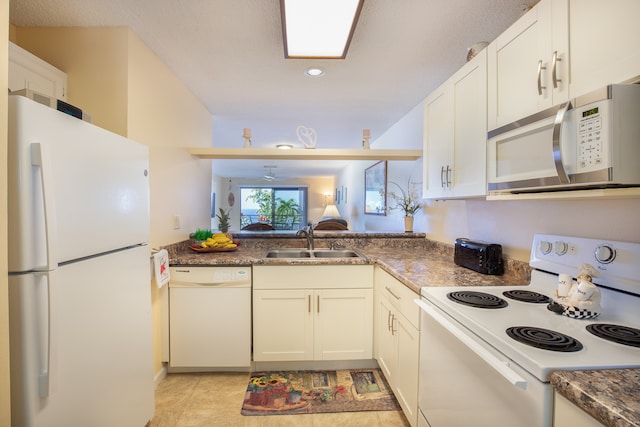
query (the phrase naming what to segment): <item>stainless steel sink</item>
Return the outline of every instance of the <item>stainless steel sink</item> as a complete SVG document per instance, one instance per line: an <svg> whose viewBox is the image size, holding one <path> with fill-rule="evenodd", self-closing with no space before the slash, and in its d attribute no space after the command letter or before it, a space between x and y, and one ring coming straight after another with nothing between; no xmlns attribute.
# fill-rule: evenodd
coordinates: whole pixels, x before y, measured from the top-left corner
<svg viewBox="0 0 640 427"><path fill-rule="evenodd" d="M317 250L313 251L314 257L319 258L356 258L361 256L358 253L352 250L341 249L339 250Z"/></svg>
<svg viewBox="0 0 640 427"><path fill-rule="evenodd" d="M266 253L265 258L311 258L311 252L307 250L303 249L279 249L277 250L271 250Z"/></svg>
<svg viewBox="0 0 640 427"><path fill-rule="evenodd" d="M287 248L283 249L276 249L270 250L265 254L264 258L281 258L300 259L323 258L358 258L361 256L356 251L347 249L339 249L335 250L329 249L320 249L312 250L293 248Z"/></svg>

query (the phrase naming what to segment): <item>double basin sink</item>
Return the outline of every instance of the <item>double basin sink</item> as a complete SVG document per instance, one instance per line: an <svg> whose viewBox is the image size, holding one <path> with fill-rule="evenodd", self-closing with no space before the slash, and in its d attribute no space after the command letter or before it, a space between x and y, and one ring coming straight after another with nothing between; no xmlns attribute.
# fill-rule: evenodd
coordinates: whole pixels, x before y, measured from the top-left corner
<svg viewBox="0 0 640 427"><path fill-rule="evenodd" d="M353 250L347 249L316 249L312 250L296 248L286 248L284 249L278 249L270 250L265 254L264 258L279 258L302 259L325 258L361 258L360 254Z"/></svg>

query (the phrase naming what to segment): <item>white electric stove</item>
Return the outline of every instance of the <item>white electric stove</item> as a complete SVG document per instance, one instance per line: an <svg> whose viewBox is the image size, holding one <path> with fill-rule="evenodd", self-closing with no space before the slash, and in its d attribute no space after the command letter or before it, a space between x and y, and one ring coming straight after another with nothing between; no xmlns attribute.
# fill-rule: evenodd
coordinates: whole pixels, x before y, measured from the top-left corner
<svg viewBox="0 0 640 427"><path fill-rule="evenodd" d="M553 391L549 383L549 374L556 370L594 369L640 367L640 244L562 236L537 234L533 240L530 266L534 268L529 287L429 287L422 290L421 360L419 400L422 424L433 427L475 425L552 426ZM561 315L550 309L559 307L554 302L568 303L556 296L559 274L566 273L576 277L582 263L591 264L601 276L593 279L601 295L601 303L597 310L576 313L565 309Z"/></svg>

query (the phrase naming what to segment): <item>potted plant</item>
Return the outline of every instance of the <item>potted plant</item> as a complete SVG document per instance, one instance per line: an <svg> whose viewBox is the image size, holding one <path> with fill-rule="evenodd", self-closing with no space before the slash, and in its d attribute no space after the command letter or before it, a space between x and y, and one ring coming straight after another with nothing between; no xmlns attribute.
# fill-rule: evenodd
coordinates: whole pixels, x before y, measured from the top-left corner
<svg viewBox="0 0 640 427"><path fill-rule="evenodd" d="M230 208L229 210L225 212L222 208L219 208L219 214L216 215L219 221L219 228L222 233L227 233L229 229L230 215L229 217Z"/></svg>
<svg viewBox="0 0 640 427"><path fill-rule="evenodd" d="M409 178L407 182L407 186L406 190L396 183L390 180L389 183L395 185L400 190L400 194L392 191L388 193L395 203L395 206L390 207L391 210L400 210L404 212L405 228L405 232L413 232L413 225L414 215L421 209L422 205L419 199L416 191Z"/></svg>
<svg viewBox="0 0 640 427"><path fill-rule="evenodd" d="M212 237L212 231L208 229L202 229L198 228L194 233L191 233L189 237L193 240L192 244L195 244L199 246L202 242L207 240L208 238Z"/></svg>

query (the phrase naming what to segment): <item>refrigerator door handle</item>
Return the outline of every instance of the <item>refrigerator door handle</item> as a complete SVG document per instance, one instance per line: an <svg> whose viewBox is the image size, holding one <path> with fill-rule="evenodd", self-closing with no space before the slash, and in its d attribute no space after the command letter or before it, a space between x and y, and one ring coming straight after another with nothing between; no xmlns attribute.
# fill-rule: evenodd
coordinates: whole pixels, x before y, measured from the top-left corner
<svg viewBox="0 0 640 427"><path fill-rule="evenodd" d="M43 398L49 395L51 348L51 307L50 284L51 277L45 274L41 274L46 282L46 325L44 329L46 334L44 340L46 347L42 352L42 354L39 358L42 364L38 376L39 397Z"/></svg>
<svg viewBox="0 0 640 427"><path fill-rule="evenodd" d="M57 260L55 250L56 245L55 238L55 201L53 193L53 188L49 188L52 182L50 158L46 147L39 143L31 143L31 161L32 165L40 168L43 203L44 209L45 231L45 240L47 256L47 261L45 267L37 267L33 270L40 271L48 271L57 267Z"/></svg>

